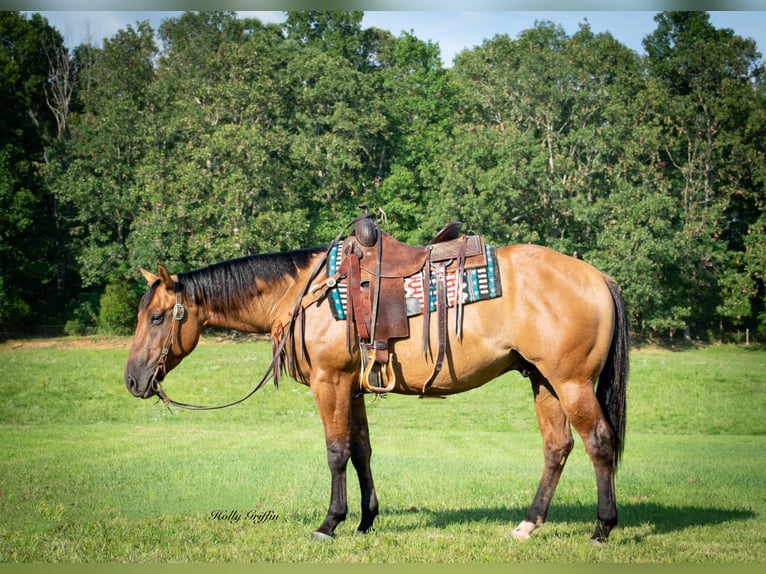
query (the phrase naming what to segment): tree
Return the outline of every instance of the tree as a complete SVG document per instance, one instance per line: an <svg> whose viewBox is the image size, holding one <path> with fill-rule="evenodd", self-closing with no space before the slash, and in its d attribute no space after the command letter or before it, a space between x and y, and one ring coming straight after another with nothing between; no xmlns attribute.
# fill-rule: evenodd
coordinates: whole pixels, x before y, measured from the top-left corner
<svg viewBox="0 0 766 574"><path fill-rule="evenodd" d="M385 156L387 122L383 111L384 103L381 93L375 89L375 66L370 65L378 58L367 49L384 46L380 41L371 41L377 35L361 33L361 13L309 12L305 13L289 13L286 25L287 40L292 51L287 71L290 88L290 157L292 181L286 183L291 193L308 211L312 242L321 243L336 235L341 225L359 213L357 204L370 203L375 183L381 179L380 168Z"/></svg>
<svg viewBox="0 0 766 574"><path fill-rule="evenodd" d="M558 26L545 22L523 32L516 41L500 35L472 51L458 55L454 70L461 92L459 125L455 140L456 149L449 151L443 196L451 198L452 208L466 213L466 218L480 223L479 229L499 241L538 241L568 253L582 253L593 247L598 229L599 202L608 196L627 171L623 150L634 126L626 119L630 103L640 89L640 59L607 34L594 35L586 25L571 39Z"/></svg>
<svg viewBox="0 0 766 574"><path fill-rule="evenodd" d="M435 231L450 218L449 214L439 213L439 196L442 177L437 169L438 161L450 136L457 90L448 72L442 65L438 46L418 39L410 33L404 33L398 38L390 37L384 56L380 58L381 68L374 79L378 90L384 94L382 112L386 118L386 145L380 158L380 169L373 183L374 204L384 212L388 231L406 242L421 243L430 239Z"/></svg>
<svg viewBox="0 0 766 574"><path fill-rule="evenodd" d="M147 93L153 79L156 48L153 31L148 22L140 22L135 29L130 26L104 42L102 48L80 49L79 55L87 54L88 59L78 61L78 100L82 106L81 112L70 126L71 137L56 149L49 168L50 186L59 201L62 220L70 235L70 243L82 287L100 289L110 280L128 274L127 242L134 216L135 199L132 195L133 183L144 154L145 122L149 107Z"/></svg>
<svg viewBox="0 0 766 574"><path fill-rule="evenodd" d="M188 14L165 21L159 30L164 49L158 62L157 75L149 93L153 106L148 116L147 153L134 189L137 211L129 243L132 267L162 262L182 269L251 253L298 247L305 242L308 228L306 210L290 188L289 151L290 87L286 67L289 59L280 30L254 20L238 20L229 13Z"/></svg>
<svg viewBox="0 0 766 574"><path fill-rule="evenodd" d="M362 71L368 62L369 55L366 50L367 46L361 39L362 32L361 23L363 16L363 11L292 11L287 13L287 19L285 23L285 29L288 39L295 41L304 46L312 46L329 55L336 56L345 60L355 69Z"/></svg>
<svg viewBox="0 0 766 574"><path fill-rule="evenodd" d="M101 331L106 334L121 335L131 335L135 329L135 311L139 303L140 298L130 284L123 279L107 284L99 301L99 314L98 321Z"/></svg>
<svg viewBox="0 0 766 574"><path fill-rule="evenodd" d="M40 176L40 167L45 161L45 146L55 132L55 122L46 103L45 90L49 68L46 53L62 49L62 37L38 13L27 18L16 12L1 12L0 18L0 106L3 110L0 120L0 301L0 330L21 329L26 325L45 322L61 305L62 287L57 281L55 265L58 238L55 231L55 205Z"/></svg>
<svg viewBox="0 0 766 574"><path fill-rule="evenodd" d="M724 273L725 292L734 293L731 286L742 281L731 277L732 270L729 263L744 247L741 239L749 226L757 221L762 211L755 198L763 196L763 182L755 180L742 167L742 162L763 158L763 140L755 141L749 133L751 123L762 126L763 93L755 90L760 68L754 42L740 38L728 29L717 30L710 24L708 14L703 12L662 12L655 17L659 27L643 41L647 52L647 69L662 89L654 105L662 126L661 154L678 208L677 259L676 285L679 293L679 305L690 309L689 327L699 333L712 326L715 308L728 315L741 306L731 302L722 304L719 277Z"/></svg>
<svg viewBox="0 0 766 574"><path fill-rule="evenodd" d="M557 111L561 101L555 94L561 84L558 75L568 73L559 51L567 37L561 28L548 24L541 24L514 40L503 34L484 42L481 47L458 55L453 70L459 91L457 106L459 112L452 145L444 154L442 171L445 175L441 191L444 211L472 224L473 229L498 242L545 241L549 234L547 228L551 219L549 175L555 167L554 142L558 129L556 122L566 122Z"/></svg>
<svg viewBox="0 0 766 574"><path fill-rule="evenodd" d="M69 114L73 91L73 81L72 62L67 48L62 46L55 49L45 49L49 64L48 73L48 81L45 86L46 102L56 121L57 129L57 137L59 141L69 137Z"/></svg>

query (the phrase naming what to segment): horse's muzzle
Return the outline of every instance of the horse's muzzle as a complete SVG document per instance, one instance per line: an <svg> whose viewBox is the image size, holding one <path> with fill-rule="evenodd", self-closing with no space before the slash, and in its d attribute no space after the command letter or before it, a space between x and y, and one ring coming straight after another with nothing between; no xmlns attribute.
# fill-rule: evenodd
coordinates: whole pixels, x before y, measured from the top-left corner
<svg viewBox="0 0 766 574"><path fill-rule="evenodd" d="M155 381L152 374L144 378L145 383L135 376L126 369L124 376L125 385L128 391L135 397L145 399L149 398L157 394L157 386L159 381Z"/></svg>

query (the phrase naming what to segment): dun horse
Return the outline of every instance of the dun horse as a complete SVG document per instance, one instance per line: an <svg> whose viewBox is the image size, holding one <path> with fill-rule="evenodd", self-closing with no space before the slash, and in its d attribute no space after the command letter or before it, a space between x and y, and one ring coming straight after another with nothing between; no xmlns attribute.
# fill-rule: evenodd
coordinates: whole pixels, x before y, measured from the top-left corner
<svg viewBox="0 0 766 574"><path fill-rule="evenodd" d="M493 255L500 296L459 307L461 329L441 329L442 312L407 319L408 336L391 341L384 367L386 392L423 396L444 396L471 390L513 369L530 378L537 420L543 438L543 472L534 498L522 522L512 532L513 539L524 540L545 521L554 492L573 444L572 427L577 431L594 466L597 489L597 525L590 541L604 544L617 521L614 479L624 440L629 328L618 286L613 280L585 262L539 246L515 245L496 248ZM139 306L137 327L124 374L125 386L136 397L147 398L157 395L168 401L160 385L165 375L195 348L202 332L211 327L272 334L291 377L310 387L324 427L332 497L326 517L313 536L328 539L347 515L346 471L349 458L357 472L361 493L361 519L357 532L369 532L379 509L370 463L371 452L364 392L383 390L359 384L364 368L366 347L359 344L358 329L332 316L330 290L352 279L344 274L318 273L330 263L326 248L307 249L238 258L173 276L160 264L156 275L142 269L149 287ZM434 368L437 356L445 368Z"/></svg>

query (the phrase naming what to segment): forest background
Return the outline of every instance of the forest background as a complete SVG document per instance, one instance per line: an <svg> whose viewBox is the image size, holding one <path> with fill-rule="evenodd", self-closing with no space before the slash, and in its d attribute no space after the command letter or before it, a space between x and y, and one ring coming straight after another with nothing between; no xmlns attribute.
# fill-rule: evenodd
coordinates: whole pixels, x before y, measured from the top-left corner
<svg viewBox="0 0 766 574"><path fill-rule="evenodd" d="M534 242L580 257L613 276L621 285L636 337L735 341L745 335L766 341L766 68L754 41L713 26L706 12L660 12L639 56L606 33L594 34L585 22L571 37L554 22L543 21L513 38L501 34L457 55L451 68L443 67L438 46L414 36L361 27L363 12L289 12L284 24L267 24L229 12L190 12L164 21L156 31L146 21L127 27L97 46L89 42L67 50L60 33L38 14L0 11L0 315L0 336L132 332L138 298L145 288L137 269L162 263L177 272L248 254L327 244L364 203L371 207L382 227L402 241L424 244L446 221L457 220L495 245Z"/></svg>

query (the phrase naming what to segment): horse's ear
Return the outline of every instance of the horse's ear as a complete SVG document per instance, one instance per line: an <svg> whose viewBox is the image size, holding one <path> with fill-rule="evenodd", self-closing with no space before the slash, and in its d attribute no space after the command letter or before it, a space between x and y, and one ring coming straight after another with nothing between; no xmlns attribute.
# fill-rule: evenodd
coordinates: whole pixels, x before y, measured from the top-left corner
<svg viewBox="0 0 766 574"><path fill-rule="evenodd" d="M162 264L158 264L158 276L164 286L172 291L174 287L174 282L170 274L166 268Z"/></svg>
<svg viewBox="0 0 766 574"><path fill-rule="evenodd" d="M159 278L159 277L150 272L143 268L139 268L142 274L146 280L148 285L150 286L154 284Z"/></svg>

